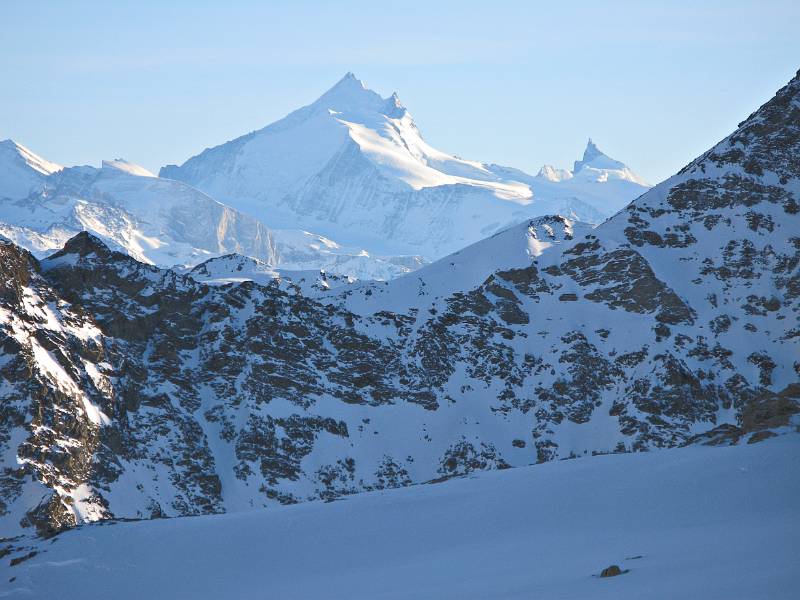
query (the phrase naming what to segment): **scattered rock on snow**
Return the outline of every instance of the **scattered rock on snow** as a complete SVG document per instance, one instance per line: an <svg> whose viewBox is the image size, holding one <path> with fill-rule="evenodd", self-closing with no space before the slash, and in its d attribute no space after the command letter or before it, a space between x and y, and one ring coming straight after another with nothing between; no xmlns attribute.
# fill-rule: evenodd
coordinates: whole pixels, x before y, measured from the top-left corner
<svg viewBox="0 0 800 600"><path fill-rule="evenodd" d="M602 570L600 577L603 578L611 577L620 575L624 573L618 565L612 565Z"/></svg>

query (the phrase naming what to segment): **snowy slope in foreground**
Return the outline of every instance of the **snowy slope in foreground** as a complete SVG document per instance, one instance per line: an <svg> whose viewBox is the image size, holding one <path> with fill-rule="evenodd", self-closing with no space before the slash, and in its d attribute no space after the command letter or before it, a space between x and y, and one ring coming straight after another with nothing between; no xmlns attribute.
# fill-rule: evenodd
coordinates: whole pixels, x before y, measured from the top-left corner
<svg viewBox="0 0 800 600"><path fill-rule="evenodd" d="M610 455L493 472L444 483L356 495L334 503L310 503L267 511L87 527L61 534L54 542L37 542L40 554L12 568L3 560L3 582L14 579L0 596L22 598L192 598L371 599L413 598L600 599L701 597L708 599L795 598L800 532L800 436L788 435L759 444L719 448L697 447L644 454ZM594 576L612 563L630 571L613 579Z"/></svg>

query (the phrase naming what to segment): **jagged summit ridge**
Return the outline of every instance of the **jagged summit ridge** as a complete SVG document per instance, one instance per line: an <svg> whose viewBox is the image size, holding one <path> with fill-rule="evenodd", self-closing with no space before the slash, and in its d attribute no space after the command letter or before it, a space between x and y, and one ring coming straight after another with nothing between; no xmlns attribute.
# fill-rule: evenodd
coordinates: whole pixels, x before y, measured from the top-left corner
<svg viewBox="0 0 800 600"><path fill-rule="evenodd" d="M395 92L387 99L372 91L350 73L312 103L255 132L202 152L182 165L164 167L160 175L185 181L249 214L269 216L276 226L312 230L336 239L370 245L379 252L421 254L433 260L510 225L541 214L563 213L580 220L599 223L648 187L627 172L599 171L572 186L560 185L562 177L533 177L517 169L462 159L429 146Z"/></svg>
<svg viewBox="0 0 800 600"><path fill-rule="evenodd" d="M579 181L593 180L598 181L606 181L610 179L625 180L636 183L645 188L650 186L645 181L633 173L627 165L610 157L600 150L590 137L581 159L574 161L572 170L557 168L551 165L544 165L539 171L536 177L554 183L566 182L574 178L579 178L564 188Z"/></svg>
<svg viewBox="0 0 800 600"><path fill-rule="evenodd" d="M368 99L369 100L383 100L377 93L367 87L364 82L356 77L352 72L348 72L335 84L324 93L314 104L318 104L323 105L330 101L346 102L349 100L355 101ZM341 105L337 107L329 107L339 110L354 108L351 106Z"/></svg>
<svg viewBox="0 0 800 600"><path fill-rule="evenodd" d="M573 173L578 173L586 166L591 166L596 168L622 170L627 168L625 164L619 161L610 158L598 148L591 138L589 138L582 159L574 162Z"/></svg>
<svg viewBox="0 0 800 600"><path fill-rule="evenodd" d="M352 73L349 72L314 102L291 113L282 119L256 132L256 133L281 130L318 115L341 115L343 119L349 116L356 119L360 115L375 113L381 113L383 108L390 102L391 98L385 99L368 87Z"/></svg>

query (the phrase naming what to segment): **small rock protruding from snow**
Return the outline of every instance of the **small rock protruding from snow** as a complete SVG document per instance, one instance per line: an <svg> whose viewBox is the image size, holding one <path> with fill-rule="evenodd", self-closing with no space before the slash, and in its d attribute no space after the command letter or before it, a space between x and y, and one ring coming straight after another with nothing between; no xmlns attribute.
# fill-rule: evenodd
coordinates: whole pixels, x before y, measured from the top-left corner
<svg viewBox="0 0 800 600"><path fill-rule="evenodd" d="M625 572L617 565L611 565L601 571L600 577L605 578L617 576L622 574Z"/></svg>

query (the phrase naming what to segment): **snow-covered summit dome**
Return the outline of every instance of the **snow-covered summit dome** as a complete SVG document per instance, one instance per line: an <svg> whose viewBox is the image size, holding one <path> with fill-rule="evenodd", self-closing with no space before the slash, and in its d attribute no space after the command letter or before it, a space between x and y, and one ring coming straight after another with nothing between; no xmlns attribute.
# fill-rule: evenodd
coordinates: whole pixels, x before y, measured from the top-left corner
<svg viewBox="0 0 800 600"><path fill-rule="evenodd" d="M155 177L157 176L145 168L141 166L121 158L119 158L112 160L102 160L102 169L105 171L116 171L125 173L130 175L146 177Z"/></svg>

